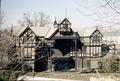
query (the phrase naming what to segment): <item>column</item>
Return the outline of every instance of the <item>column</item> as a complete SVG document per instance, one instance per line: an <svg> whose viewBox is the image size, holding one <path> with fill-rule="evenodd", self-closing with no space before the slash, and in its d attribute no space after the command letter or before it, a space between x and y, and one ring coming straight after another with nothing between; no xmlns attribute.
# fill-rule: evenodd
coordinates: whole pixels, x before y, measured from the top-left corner
<svg viewBox="0 0 120 81"><path fill-rule="evenodd" d="M76 72L78 68L78 61L77 48L77 40L75 40L75 68Z"/></svg>
<svg viewBox="0 0 120 81"><path fill-rule="evenodd" d="M48 54L49 54L48 57L48 70L51 71L52 71L52 67L51 54L51 50L52 48L50 46L50 50Z"/></svg>

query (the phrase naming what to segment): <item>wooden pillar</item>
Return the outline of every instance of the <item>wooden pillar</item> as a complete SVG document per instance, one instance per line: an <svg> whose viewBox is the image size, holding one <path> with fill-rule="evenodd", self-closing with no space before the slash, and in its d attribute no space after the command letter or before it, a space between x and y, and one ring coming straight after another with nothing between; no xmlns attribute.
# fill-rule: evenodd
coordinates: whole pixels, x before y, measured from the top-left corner
<svg viewBox="0 0 120 81"><path fill-rule="evenodd" d="M51 60L52 54L51 55L52 51L52 47L50 47L50 58L49 56L50 60L50 71L52 71L52 58Z"/></svg>
<svg viewBox="0 0 120 81"><path fill-rule="evenodd" d="M22 72L24 72L24 58L22 58Z"/></svg>
<svg viewBox="0 0 120 81"><path fill-rule="evenodd" d="M32 70L33 76L35 76L36 64L35 64L37 59L39 58L36 59L36 55L39 54L35 51L36 49L33 42L32 41L31 46L34 46L32 47L31 48L31 53L30 57L31 55L32 66ZM33 54L34 54L34 55L33 56Z"/></svg>
<svg viewBox="0 0 120 81"><path fill-rule="evenodd" d="M76 72L78 68L78 61L77 48L77 40L75 40L75 68Z"/></svg>
<svg viewBox="0 0 120 81"><path fill-rule="evenodd" d="M50 46L50 50L48 54L49 54L48 57L48 70L51 71L52 71L52 63L51 59L52 61L51 56L51 52L52 48Z"/></svg>
<svg viewBox="0 0 120 81"><path fill-rule="evenodd" d="M87 56L85 50L86 52L86 46L83 46L82 48L81 61L81 68L84 68L84 62L83 62L85 57Z"/></svg>
<svg viewBox="0 0 120 81"><path fill-rule="evenodd" d="M24 47L22 47L22 57L21 55L22 59L22 72L24 72Z"/></svg>
<svg viewBox="0 0 120 81"><path fill-rule="evenodd" d="M94 54L94 47L91 47L92 41L91 40L91 36L89 39L89 54L90 52L89 61L89 65L87 65L89 69L90 67L91 69L91 57L93 52ZM92 49L92 54L91 52Z"/></svg>
<svg viewBox="0 0 120 81"><path fill-rule="evenodd" d="M81 68L84 68L83 57L86 57L84 56L85 52L84 49L85 51L85 47L82 47L81 59L82 63L81 64Z"/></svg>
<svg viewBox="0 0 120 81"><path fill-rule="evenodd" d="M92 42L90 37L89 40L89 53L91 58L91 42Z"/></svg>
<svg viewBox="0 0 120 81"><path fill-rule="evenodd" d="M34 77L35 75L35 61L33 59L31 66L32 64L32 71Z"/></svg>

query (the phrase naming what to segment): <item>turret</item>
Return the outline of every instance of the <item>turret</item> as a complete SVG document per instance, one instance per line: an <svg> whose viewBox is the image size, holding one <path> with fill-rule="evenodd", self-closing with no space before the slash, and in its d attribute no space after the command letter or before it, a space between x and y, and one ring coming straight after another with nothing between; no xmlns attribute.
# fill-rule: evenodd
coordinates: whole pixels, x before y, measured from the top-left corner
<svg viewBox="0 0 120 81"><path fill-rule="evenodd" d="M58 25L56 20L55 18L54 24L53 24L55 28L59 26Z"/></svg>

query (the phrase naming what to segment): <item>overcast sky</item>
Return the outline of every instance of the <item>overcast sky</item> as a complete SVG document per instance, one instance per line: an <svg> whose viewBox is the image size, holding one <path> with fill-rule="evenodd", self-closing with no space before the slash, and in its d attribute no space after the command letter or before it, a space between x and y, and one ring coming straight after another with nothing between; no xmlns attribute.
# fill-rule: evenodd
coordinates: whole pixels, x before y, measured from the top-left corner
<svg viewBox="0 0 120 81"><path fill-rule="evenodd" d="M98 7L100 2L97 2L102 0L100 0L2 0L2 12L4 13L5 19L5 25L9 26L13 24L14 25L16 25L18 20L22 18L23 13L28 12L32 13L43 12L48 15L49 15L51 20L53 21L56 18L54 17L62 19L65 17L65 9L67 9L67 18L68 16L70 20L72 24L72 25L77 26L92 26L100 24L103 24L99 21L95 20L95 15L89 16L87 15L92 14L93 14L93 12L97 10L97 6Z"/></svg>

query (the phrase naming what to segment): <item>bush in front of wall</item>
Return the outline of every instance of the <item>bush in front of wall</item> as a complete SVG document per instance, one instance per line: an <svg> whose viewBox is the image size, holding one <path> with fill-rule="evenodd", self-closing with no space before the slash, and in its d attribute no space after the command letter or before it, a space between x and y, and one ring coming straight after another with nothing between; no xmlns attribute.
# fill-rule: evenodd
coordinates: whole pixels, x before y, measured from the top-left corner
<svg viewBox="0 0 120 81"><path fill-rule="evenodd" d="M17 79L20 75L24 75L26 73L24 72L25 73L18 71L6 70L0 70L0 81L16 81Z"/></svg>

